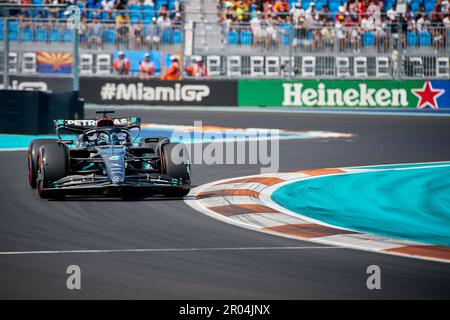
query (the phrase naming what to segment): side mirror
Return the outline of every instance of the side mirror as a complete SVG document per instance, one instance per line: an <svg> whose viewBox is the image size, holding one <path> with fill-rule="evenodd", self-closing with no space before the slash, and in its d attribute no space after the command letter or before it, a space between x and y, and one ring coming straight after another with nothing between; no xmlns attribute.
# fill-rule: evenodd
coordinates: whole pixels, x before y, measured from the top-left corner
<svg viewBox="0 0 450 320"><path fill-rule="evenodd" d="M74 142L73 140L69 139L60 139L56 142L68 145L72 145Z"/></svg>

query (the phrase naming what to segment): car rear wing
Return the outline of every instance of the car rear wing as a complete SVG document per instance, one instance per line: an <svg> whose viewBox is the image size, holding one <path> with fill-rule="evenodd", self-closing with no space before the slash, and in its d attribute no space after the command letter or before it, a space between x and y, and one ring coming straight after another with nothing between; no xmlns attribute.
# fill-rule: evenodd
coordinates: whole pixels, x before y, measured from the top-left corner
<svg viewBox="0 0 450 320"><path fill-rule="evenodd" d="M97 123L97 119L57 119L59 120L54 120L54 124L56 129L63 128L73 129L82 131L95 128ZM128 128L133 128L140 127L141 123L141 118L137 117L127 117L125 118L111 118L114 122L115 126L119 127Z"/></svg>

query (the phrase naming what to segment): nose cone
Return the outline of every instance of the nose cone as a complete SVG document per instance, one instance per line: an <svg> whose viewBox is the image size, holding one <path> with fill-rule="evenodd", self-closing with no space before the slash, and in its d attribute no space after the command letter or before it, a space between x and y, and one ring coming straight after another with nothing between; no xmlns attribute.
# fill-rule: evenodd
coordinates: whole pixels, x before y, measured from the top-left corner
<svg viewBox="0 0 450 320"><path fill-rule="evenodd" d="M112 147L110 148L105 148L100 150L101 155L103 159L106 169L109 178L111 183L119 185L124 183L125 177L125 151L123 147Z"/></svg>

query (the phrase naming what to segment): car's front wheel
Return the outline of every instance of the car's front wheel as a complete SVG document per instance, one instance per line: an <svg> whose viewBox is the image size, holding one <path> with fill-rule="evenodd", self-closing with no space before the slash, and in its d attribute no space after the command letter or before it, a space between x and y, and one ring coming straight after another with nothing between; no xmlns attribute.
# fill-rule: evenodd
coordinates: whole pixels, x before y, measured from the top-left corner
<svg viewBox="0 0 450 320"><path fill-rule="evenodd" d="M66 145L58 144L47 144L41 146L39 150L38 161L39 166L37 184L38 193L41 198L48 198L52 197L57 198L63 197L63 194L56 189L52 190L44 190L47 188L51 187L53 183L68 175L68 151Z"/></svg>
<svg viewBox="0 0 450 320"><path fill-rule="evenodd" d="M47 144L57 144L57 139L35 139L30 142L28 149L28 180L31 187L35 189L37 185L37 181L38 163L39 150L42 145Z"/></svg>
<svg viewBox="0 0 450 320"><path fill-rule="evenodd" d="M190 190L187 186L191 184L190 169L190 164L189 159L188 152L184 144L176 143L170 143L162 145L161 156L161 172L178 180L182 182L183 186L184 187L171 190L165 193L168 195L180 197L184 196L188 194Z"/></svg>

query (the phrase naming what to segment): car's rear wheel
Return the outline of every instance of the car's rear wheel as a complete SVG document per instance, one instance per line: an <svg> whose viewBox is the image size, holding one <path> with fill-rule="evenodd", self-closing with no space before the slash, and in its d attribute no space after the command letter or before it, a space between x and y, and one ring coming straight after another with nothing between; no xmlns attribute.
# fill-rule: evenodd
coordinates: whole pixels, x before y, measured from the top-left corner
<svg viewBox="0 0 450 320"><path fill-rule="evenodd" d="M159 150L159 145L162 144L169 143L170 139L167 137L142 137L138 143L138 146L151 149L155 152L154 153L158 154Z"/></svg>
<svg viewBox="0 0 450 320"><path fill-rule="evenodd" d="M68 149L66 145L58 144L47 144L40 147L38 156L39 166L37 185L38 193L41 198L59 198L64 196L63 193L56 189L52 190L44 190L52 185L52 183L68 175Z"/></svg>
<svg viewBox="0 0 450 320"><path fill-rule="evenodd" d="M37 180L38 163L39 149L42 145L47 144L57 144L57 139L35 139L30 142L28 149L28 180L31 187L35 189L37 185Z"/></svg>
<svg viewBox="0 0 450 320"><path fill-rule="evenodd" d="M176 143L169 143L162 146L161 153L161 172L165 174L181 181L184 186L176 189L172 189L165 192L166 195L175 196L179 197L187 195L191 189L185 187L191 183L190 168L188 152L184 144Z"/></svg>

